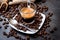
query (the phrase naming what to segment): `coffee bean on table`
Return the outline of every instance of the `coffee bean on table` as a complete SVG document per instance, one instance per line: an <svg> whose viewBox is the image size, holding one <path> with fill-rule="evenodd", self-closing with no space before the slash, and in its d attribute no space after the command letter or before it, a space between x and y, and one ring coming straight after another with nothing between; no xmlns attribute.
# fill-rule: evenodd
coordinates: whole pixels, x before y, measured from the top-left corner
<svg viewBox="0 0 60 40"><path fill-rule="evenodd" d="M54 27L55 32L57 29L57 27Z"/></svg>
<svg viewBox="0 0 60 40"><path fill-rule="evenodd" d="M8 25L5 25L4 28L7 29Z"/></svg>
<svg viewBox="0 0 60 40"><path fill-rule="evenodd" d="M5 32L3 32L3 35L7 36L7 33Z"/></svg>
<svg viewBox="0 0 60 40"><path fill-rule="evenodd" d="M6 21L6 19L3 20Z"/></svg>
<svg viewBox="0 0 60 40"><path fill-rule="evenodd" d="M48 11L48 7L47 6L43 6L42 9L43 11L47 12Z"/></svg>
<svg viewBox="0 0 60 40"><path fill-rule="evenodd" d="M0 30L2 28L1 24L0 26Z"/></svg>
<svg viewBox="0 0 60 40"><path fill-rule="evenodd" d="M51 30L50 33L54 33L54 30Z"/></svg>
<svg viewBox="0 0 60 40"><path fill-rule="evenodd" d="M0 17L0 22L3 21L2 17L1 19Z"/></svg>
<svg viewBox="0 0 60 40"><path fill-rule="evenodd" d="M48 13L49 17L50 17L54 14L50 12Z"/></svg>
<svg viewBox="0 0 60 40"><path fill-rule="evenodd" d="M26 36L26 40L30 40L30 37L28 36Z"/></svg>

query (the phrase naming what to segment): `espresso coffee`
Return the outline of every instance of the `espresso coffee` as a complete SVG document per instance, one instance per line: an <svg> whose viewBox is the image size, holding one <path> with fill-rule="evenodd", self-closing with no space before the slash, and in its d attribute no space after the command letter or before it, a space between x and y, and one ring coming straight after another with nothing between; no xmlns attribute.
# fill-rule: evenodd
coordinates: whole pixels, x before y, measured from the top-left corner
<svg viewBox="0 0 60 40"><path fill-rule="evenodd" d="M21 9L21 15L23 20L28 23L33 21L34 19L35 13L33 8L32 8L25 7Z"/></svg>

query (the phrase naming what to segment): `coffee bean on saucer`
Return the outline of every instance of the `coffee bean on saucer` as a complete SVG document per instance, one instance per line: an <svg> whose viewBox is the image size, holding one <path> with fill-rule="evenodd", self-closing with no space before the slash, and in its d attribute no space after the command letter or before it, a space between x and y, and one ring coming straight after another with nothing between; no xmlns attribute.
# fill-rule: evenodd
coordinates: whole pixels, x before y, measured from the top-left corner
<svg viewBox="0 0 60 40"><path fill-rule="evenodd" d="M3 22L3 25L8 24L10 23L8 22Z"/></svg>
<svg viewBox="0 0 60 40"><path fill-rule="evenodd" d="M22 30L22 27L19 27L20 30Z"/></svg>

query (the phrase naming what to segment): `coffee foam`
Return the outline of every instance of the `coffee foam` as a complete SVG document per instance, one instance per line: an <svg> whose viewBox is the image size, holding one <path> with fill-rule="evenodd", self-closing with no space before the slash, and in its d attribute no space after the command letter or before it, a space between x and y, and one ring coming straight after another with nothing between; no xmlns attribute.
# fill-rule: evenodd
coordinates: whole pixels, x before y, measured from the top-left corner
<svg viewBox="0 0 60 40"><path fill-rule="evenodd" d="M21 15L23 18L29 18L27 19L34 17L35 13L33 8L22 8L21 11L22 12Z"/></svg>

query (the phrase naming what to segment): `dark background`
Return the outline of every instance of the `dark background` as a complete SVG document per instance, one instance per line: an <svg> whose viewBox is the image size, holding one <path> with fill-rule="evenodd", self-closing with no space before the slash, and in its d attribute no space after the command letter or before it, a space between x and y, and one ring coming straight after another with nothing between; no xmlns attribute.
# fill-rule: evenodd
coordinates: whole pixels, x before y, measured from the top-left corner
<svg viewBox="0 0 60 40"><path fill-rule="evenodd" d="M42 5L47 5L49 7L49 11L46 13L44 14L46 14L50 11L54 13L54 14L51 19L52 19L52 22L50 23L51 27L47 29L48 33L52 28L53 30L53 27L57 27L58 30L56 31L52 34L50 34L51 38L56 40L60 40L60 0L47 0L46 3L42 3ZM13 37L8 38L2 34L4 30L3 28L1 29L0 30L0 40L17 40ZM37 38L31 38L31 40L45 40L43 38L39 37ZM1 26L1 21L0 24ZM21 33L20 35L22 35ZM23 35L22 37L24 37Z"/></svg>

